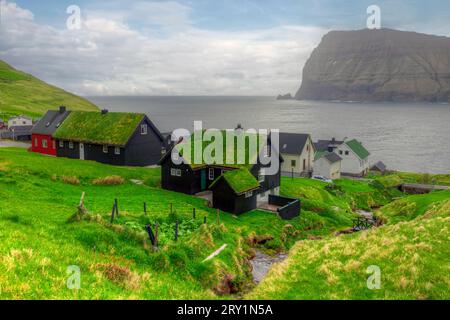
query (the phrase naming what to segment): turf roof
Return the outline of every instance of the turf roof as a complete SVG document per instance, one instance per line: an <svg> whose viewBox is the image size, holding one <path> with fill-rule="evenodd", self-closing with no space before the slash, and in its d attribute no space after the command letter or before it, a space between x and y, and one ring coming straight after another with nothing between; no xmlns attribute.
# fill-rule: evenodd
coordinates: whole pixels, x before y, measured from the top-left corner
<svg viewBox="0 0 450 320"><path fill-rule="evenodd" d="M248 169L242 168L241 169L231 170L224 173L211 184L210 188L212 188L219 180L223 178L233 190L236 194L240 194L244 193L248 191L254 190L260 187L260 185L256 178L252 175Z"/></svg>
<svg viewBox="0 0 450 320"><path fill-rule="evenodd" d="M351 140L346 142L346 143L349 148L354 152L357 154L360 159L364 159L368 157L370 155L369 151L365 148L364 147L360 142L355 139Z"/></svg>
<svg viewBox="0 0 450 320"><path fill-rule="evenodd" d="M234 144L229 142L227 146L227 140L226 131L222 130L223 146L222 158L217 155L218 160L214 163L207 163L203 157L203 153L208 146L212 147L214 143L214 139L211 141L205 141L200 133L197 137L193 135L188 139L186 139L181 143L177 145L180 155L187 160L185 154L186 147L191 149L191 155L189 163L192 169L197 169L205 167L209 165L220 166L234 168L245 168L250 169L257 161L257 159L261 151L266 144L267 140L267 136L263 135L247 133L242 133L245 138L245 157L244 161L238 161L238 145L237 138L234 139ZM194 151L196 147L196 140L202 146L201 161L197 161L194 156ZM257 146L250 149L250 143L251 139L257 140Z"/></svg>
<svg viewBox="0 0 450 320"><path fill-rule="evenodd" d="M100 144L108 145L123 146L127 143L141 121L144 119L145 115L137 113L120 113L110 112L103 114L100 112L91 112L73 111L66 119L54 134L54 138L58 139Z"/></svg>

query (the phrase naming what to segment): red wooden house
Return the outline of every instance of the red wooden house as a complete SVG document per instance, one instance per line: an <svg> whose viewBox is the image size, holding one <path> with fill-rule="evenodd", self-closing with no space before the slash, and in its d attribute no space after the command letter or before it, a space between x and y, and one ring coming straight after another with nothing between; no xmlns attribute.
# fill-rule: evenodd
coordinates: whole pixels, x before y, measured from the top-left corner
<svg viewBox="0 0 450 320"><path fill-rule="evenodd" d="M44 154L55 156L57 155L56 142L53 138L53 134L67 117L70 113L70 111L67 111L65 107L61 106L58 110L49 110L36 124L31 131L32 135L32 144L31 151Z"/></svg>

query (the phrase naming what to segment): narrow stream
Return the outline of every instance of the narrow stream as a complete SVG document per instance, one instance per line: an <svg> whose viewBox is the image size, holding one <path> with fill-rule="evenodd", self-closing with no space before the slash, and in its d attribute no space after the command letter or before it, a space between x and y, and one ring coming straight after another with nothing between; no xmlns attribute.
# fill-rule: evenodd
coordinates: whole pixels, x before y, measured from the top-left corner
<svg viewBox="0 0 450 320"><path fill-rule="evenodd" d="M268 272L271 266L275 263L280 262L287 258L287 254L279 254L272 256L266 254L256 249L256 255L251 261L251 263L253 268L252 272L253 276L253 279L256 284L260 283L265 276Z"/></svg>

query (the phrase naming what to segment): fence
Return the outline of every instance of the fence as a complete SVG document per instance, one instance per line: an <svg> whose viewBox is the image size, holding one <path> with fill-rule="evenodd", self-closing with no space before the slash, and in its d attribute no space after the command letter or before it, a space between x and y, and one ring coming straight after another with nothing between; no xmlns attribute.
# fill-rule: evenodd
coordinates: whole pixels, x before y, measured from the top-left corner
<svg viewBox="0 0 450 320"><path fill-rule="evenodd" d="M301 209L301 203L299 199L296 199L285 197L273 195L269 195L269 204L271 205L280 206L277 210L280 217L284 220L289 220L294 218L300 215Z"/></svg>

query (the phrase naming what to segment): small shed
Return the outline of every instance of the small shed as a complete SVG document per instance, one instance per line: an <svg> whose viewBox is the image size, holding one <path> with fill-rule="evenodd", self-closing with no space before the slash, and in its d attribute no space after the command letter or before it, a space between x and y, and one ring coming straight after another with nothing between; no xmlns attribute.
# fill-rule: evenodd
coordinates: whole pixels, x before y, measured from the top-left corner
<svg viewBox="0 0 450 320"><path fill-rule="evenodd" d="M213 207L230 213L238 214L250 211L256 209L257 205L257 192L260 187L259 183L255 177L248 170L243 168L243 169L232 170L224 173L211 184L210 189L213 193Z"/></svg>
<svg viewBox="0 0 450 320"><path fill-rule="evenodd" d="M381 161L378 161L378 162L374 164L371 168L371 171L376 171L384 174L387 170L387 166Z"/></svg>
<svg viewBox="0 0 450 320"><path fill-rule="evenodd" d="M318 151L315 156L314 167L314 175L318 176L322 176L328 179L339 179L341 176L341 168L342 158L333 152L322 151Z"/></svg>

